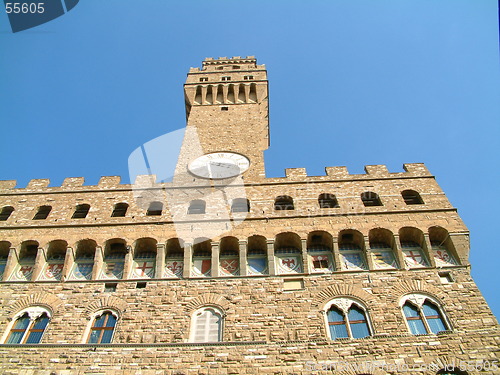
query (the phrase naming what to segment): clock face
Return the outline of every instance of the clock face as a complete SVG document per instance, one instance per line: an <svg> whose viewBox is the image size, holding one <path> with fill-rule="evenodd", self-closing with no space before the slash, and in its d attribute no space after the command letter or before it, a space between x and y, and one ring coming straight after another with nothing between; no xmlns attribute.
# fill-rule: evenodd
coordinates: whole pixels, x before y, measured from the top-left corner
<svg viewBox="0 0 500 375"><path fill-rule="evenodd" d="M217 152L213 153L210 153L197 158L189 164L188 169L192 174L199 177L213 179L223 179L237 176L246 171L249 167L250 163L249 159L242 155L230 152Z"/></svg>

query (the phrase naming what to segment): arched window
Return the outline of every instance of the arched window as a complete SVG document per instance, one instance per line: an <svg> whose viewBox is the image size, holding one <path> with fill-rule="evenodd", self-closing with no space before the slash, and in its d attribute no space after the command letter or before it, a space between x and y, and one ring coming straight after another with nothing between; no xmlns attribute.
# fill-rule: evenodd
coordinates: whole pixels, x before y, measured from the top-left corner
<svg viewBox="0 0 500 375"><path fill-rule="evenodd" d="M165 272L165 277L182 277L184 269L184 243L181 239L177 238L172 238L167 240L166 247Z"/></svg>
<svg viewBox="0 0 500 375"><path fill-rule="evenodd" d="M47 261L43 269L38 278L40 280L61 281L62 277L62 273L64 266L65 259L67 248L67 242L63 240L54 240L49 243L47 251Z"/></svg>
<svg viewBox="0 0 500 375"><path fill-rule="evenodd" d="M153 201L155 202L151 202L146 214L148 216L160 216L162 215L163 205L162 203L158 201Z"/></svg>
<svg viewBox="0 0 500 375"><path fill-rule="evenodd" d="M156 259L157 251L157 241L151 238L142 238L137 240L134 253L134 261L132 267L132 272L130 278L143 279L155 278Z"/></svg>
<svg viewBox="0 0 500 375"><path fill-rule="evenodd" d="M37 212L33 218L33 220L43 220L47 218L51 211L52 207L47 205L45 205L39 207Z"/></svg>
<svg viewBox="0 0 500 375"><path fill-rule="evenodd" d="M401 193L405 203L408 205L415 205L422 204L424 203L419 193L413 190L405 190L401 192Z"/></svg>
<svg viewBox="0 0 500 375"><path fill-rule="evenodd" d="M193 200L192 202L191 200L188 210L188 214L205 214L206 206L206 202L203 200Z"/></svg>
<svg viewBox="0 0 500 375"><path fill-rule="evenodd" d="M375 268L382 269L399 268L399 265L395 255L395 242L393 233L387 229L379 228L374 228L369 231L369 244L371 253L373 254L374 264Z"/></svg>
<svg viewBox="0 0 500 375"><path fill-rule="evenodd" d="M325 308L328 331L329 335L332 340L343 338L363 338L371 335L371 331L367 317L366 309L359 302L346 298L337 298L328 303Z"/></svg>
<svg viewBox="0 0 500 375"><path fill-rule="evenodd" d="M85 218L87 215L90 209L90 205L86 204L79 204L81 205L77 205L75 211L72 216L72 220L73 219Z"/></svg>
<svg viewBox="0 0 500 375"><path fill-rule="evenodd" d="M250 204L248 199L244 198L237 198L233 200L231 207L231 212L249 212L250 208Z"/></svg>
<svg viewBox="0 0 500 375"><path fill-rule="evenodd" d="M194 240L192 259L192 276L211 277L211 264L212 266L211 258L212 254L211 241L210 239L202 238L198 238Z"/></svg>
<svg viewBox="0 0 500 375"><path fill-rule="evenodd" d="M105 248L104 255L104 259L100 276L101 279L122 279L124 271L125 257L128 250L126 243L123 239L113 239L107 241Z"/></svg>
<svg viewBox="0 0 500 375"><path fill-rule="evenodd" d="M214 307L205 307L196 311L193 315L191 329L191 342L222 342L223 319L223 315L221 311Z"/></svg>
<svg viewBox="0 0 500 375"><path fill-rule="evenodd" d="M274 206L275 210L294 210L294 206L293 199L289 196L284 195L282 196L278 196L275 200Z"/></svg>
<svg viewBox="0 0 500 375"><path fill-rule="evenodd" d="M382 203L379 197L376 193L369 191L370 192L365 192L361 194L361 199L365 207L376 206L382 206Z"/></svg>
<svg viewBox="0 0 500 375"><path fill-rule="evenodd" d="M117 314L109 310L108 310L97 313L93 319L88 338L87 343L92 344L102 344L111 343L115 329L118 318Z"/></svg>
<svg viewBox="0 0 500 375"><path fill-rule="evenodd" d="M368 268L364 252L364 237L359 231L353 230L344 230L339 233L339 251L343 270L363 270Z"/></svg>
<svg viewBox="0 0 500 375"><path fill-rule="evenodd" d="M0 213L0 221L6 221L10 216L14 210L14 208L10 206L6 206L4 207L3 207Z"/></svg>
<svg viewBox="0 0 500 375"><path fill-rule="evenodd" d="M247 249L248 275L262 275L268 273L267 243L265 237L258 235L254 235L248 238Z"/></svg>
<svg viewBox="0 0 500 375"><path fill-rule="evenodd" d="M324 193L319 196L318 201L320 209L321 208L338 208L339 206L337 199L336 199L335 195L331 194Z"/></svg>
<svg viewBox="0 0 500 375"><path fill-rule="evenodd" d="M35 241L29 240L30 241L25 241L21 244L21 248L19 254L19 261L10 277L10 281L31 281L33 273L35 267L35 263L38 252L39 243Z"/></svg>
<svg viewBox="0 0 500 375"><path fill-rule="evenodd" d="M405 297L402 301L402 308L409 330L414 335L436 333L450 329L448 324L444 318L444 315L440 308L438 303L429 297L417 294L413 294Z"/></svg>
<svg viewBox="0 0 500 375"><path fill-rule="evenodd" d="M13 320L9 333L5 342L7 344L39 344L51 317L50 311L40 306L33 306L18 313Z"/></svg>
<svg viewBox="0 0 500 375"><path fill-rule="evenodd" d="M97 246L96 242L89 239L79 241L76 247L76 251L74 263L69 278L72 280L89 280L92 278L92 274L94 263L94 259Z"/></svg>
<svg viewBox="0 0 500 375"><path fill-rule="evenodd" d="M111 217L125 217L127 211L129 206L127 203L118 203L116 204L115 204Z"/></svg>

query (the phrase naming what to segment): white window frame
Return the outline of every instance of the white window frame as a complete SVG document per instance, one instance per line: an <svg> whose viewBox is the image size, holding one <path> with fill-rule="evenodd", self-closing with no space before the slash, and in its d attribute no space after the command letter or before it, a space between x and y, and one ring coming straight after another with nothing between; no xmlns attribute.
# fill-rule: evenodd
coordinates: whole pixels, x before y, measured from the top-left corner
<svg viewBox="0 0 500 375"><path fill-rule="evenodd" d="M87 344L90 337L92 327L97 317L102 315L107 312L111 313L116 319L116 323L114 327L112 336L110 342L112 343L115 337L116 332L120 321L120 314L116 310L109 308L101 309L96 311L88 317L89 321L85 330L84 331L81 342L83 344ZM99 342L99 344L93 343L92 345L101 345Z"/></svg>
<svg viewBox="0 0 500 375"><path fill-rule="evenodd" d="M374 331L372 326L370 317L367 309L364 304L357 300L351 298L343 297L338 297L329 301L324 307L322 311L325 325L328 337L331 340L337 340L331 337L330 328L328 318L328 312L333 305L340 310L344 315L345 320L346 318L346 326L349 338L350 339L354 339L352 333L348 316L348 311L353 305L362 310L364 313L366 320L370 337L374 335Z"/></svg>
<svg viewBox="0 0 500 375"><path fill-rule="evenodd" d="M46 314L49 320L49 322L44 330L40 339L41 343L46 331L49 324L52 319L52 312L48 309L44 307L40 306L31 306L16 313L8 325L0 341L2 344L6 344L7 339L10 335L12 329L20 317L27 313L30 319L30 324L26 329L22 338L21 339L21 343L25 340L28 333L33 324L33 322L44 314ZM22 343L17 345L23 345Z"/></svg>
<svg viewBox="0 0 500 375"><path fill-rule="evenodd" d="M226 315L220 308L212 305L208 305L200 308L194 311L191 317L190 333L189 342L195 343L205 343L224 342L223 332L224 334L224 326ZM195 341L196 334L196 330L197 316L200 312L203 312L207 310L212 310L216 312L216 313L220 315L221 323L219 327L219 333L220 341ZM206 331L205 334L206 337Z"/></svg>
<svg viewBox="0 0 500 375"><path fill-rule="evenodd" d="M437 308L444 322L446 330L453 331L451 323L442 307L440 302L433 297L425 294L416 293L412 293L404 296L400 299L400 303L399 303L402 316L403 316L407 330L412 335L408 320L404 312L403 308L406 302L408 302L418 309L419 315L423 323L428 335L434 334L430 328L428 324L427 319L423 311L423 305L427 299L434 304Z"/></svg>

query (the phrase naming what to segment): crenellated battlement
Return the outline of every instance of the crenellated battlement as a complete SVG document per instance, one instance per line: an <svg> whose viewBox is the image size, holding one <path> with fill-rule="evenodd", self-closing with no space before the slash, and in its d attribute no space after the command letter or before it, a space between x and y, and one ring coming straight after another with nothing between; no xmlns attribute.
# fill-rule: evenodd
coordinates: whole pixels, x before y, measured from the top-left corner
<svg viewBox="0 0 500 375"><path fill-rule="evenodd" d="M279 177L267 178L258 183L252 183L251 185L294 182L312 183L317 182L340 181L379 180L387 179L433 177L426 167L423 163L403 164L404 172L389 172L386 165L368 165L364 167L366 174L350 174L345 166L329 167L325 167L325 175L321 176L311 176L307 174L306 168L289 168L285 169L285 177ZM72 177L66 178L60 186L55 186L49 187L50 179L31 179L25 188L16 187L17 182L14 180L0 180L0 192L17 191L37 192L38 191L43 192L49 190L53 192L58 190L66 191L82 187L92 190L100 190L132 188L133 185L144 186L160 185L167 188L173 183L158 182L156 175L137 175L133 184L121 184L121 176L105 176L101 177L97 185L84 185L85 178L81 177Z"/></svg>
<svg viewBox="0 0 500 375"><path fill-rule="evenodd" d="M235 56L230 58L226 57L213 58L211 57L206 58L202 63L202 68L194 67L190 68L189 73L203 72L215 70L220 70L224 68L224 66L238 66L242 69L265 69L265 65L257 65L257 59L253 56L242 57L240 56Z"/></svg>

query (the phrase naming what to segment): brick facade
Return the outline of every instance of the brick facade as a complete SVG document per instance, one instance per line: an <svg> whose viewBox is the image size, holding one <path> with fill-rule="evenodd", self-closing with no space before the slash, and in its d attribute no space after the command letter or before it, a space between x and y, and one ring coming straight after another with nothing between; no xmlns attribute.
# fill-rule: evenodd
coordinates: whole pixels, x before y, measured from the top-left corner
<svg viewBox="0 0 500 375"><path fill-rule="evenodd" d="M0 225L0 264L4 266L0 290L0 372L7 374L378 374L404 373L394 367L433 364L435 368L408 371L413 374L436 374L444 365L460 362L488 369L485 373L500 373L488 366L499 359L499 326L470 275L468 230L424 164L407 164L403 173L391 173L383 166L365 166L366 174L352 175L343 167L328 167L324 176L308 176L304 168L288 169L284 178L265 178L263 152L268 146L268 97L266 70L253 57L205 59L202 69L191 68L185 87L188 124L173 180L166 183L164 176L139 176L133 185L120 184L120 177L103 177L97 186L84 185L82 178L67 178L60 187L49 187L49 180L32 180L26 188L15 188L14 181L0 181L0 206L15 209ZM245 155L250 161L250 169L238 177L216 180L201 179L188 172L185 166L201 155L223 151ZM366 315L369 337L331 339L326 314L333 299L358 302ZM425 296L439 307L446 329L436 334L412 335L401 306L405 297ZM33 307L45 308L51 318L39 344L6 344L11 327L23 312ZM193 315L205 306L221 311L221 342L193 343ZM88 344L90 328L98 312L110 311L118 317L111 344ZM383 368L356 371L351 368L332 371L333 363L364 364L375 361ZM114 247L123 250L119 278L108 272ZM393 267L380 261L379 243L385 243L393 257ZM274 200L282 195L293 198L293 209L276 209ZM77 263L90 263L87 279L74 279ZM204 277L196 273L195 259L204 259L211 269ZM205 213L187 213L193 200L205 200ZM366 192L375 193L381 205L365 205L361 198ZM72 218L76 206L84 204L91 206L85 218ZM253 256L261 257L266 268L259 274L249 264ZM249 211L237 212L232 205L237 198L249 201ZM129 204L124 217L110 217L117 203ZM52 206L46 219L32 220L40 206ZM146 215L152 201L162 202L161 214ZM348 251L359 253L364 265L354 267ZM332 207L321 206L322 193L337 201ZM417 192L421 202L404 199L403 191ZM326 263L319 267L313 249L322 251ZM172 259L183 266L179 274L173 274ZM19 268L26 263L32 272L24 276ZM293 261L298 268L287 270L285 262ZM439 252L444 252L451 260L444 262ZM423 264L411 262L417 257Z"/></svg>

